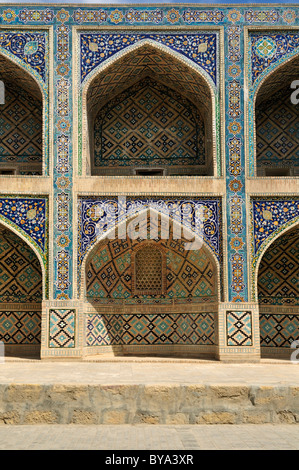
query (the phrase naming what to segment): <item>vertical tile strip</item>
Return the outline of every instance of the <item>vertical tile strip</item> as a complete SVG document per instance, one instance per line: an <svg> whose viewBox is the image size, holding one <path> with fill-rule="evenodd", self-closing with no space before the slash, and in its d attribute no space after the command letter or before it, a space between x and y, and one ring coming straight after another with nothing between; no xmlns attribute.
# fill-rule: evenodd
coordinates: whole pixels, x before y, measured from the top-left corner
<svg viewBox="0 0 299 470"><path fill-rule="evenodd" d="M72 121L71 64L71 27L65 23L69 20L69 13L63 9L57 12L56 17L57 23L55 27L54 76L55 103L54 108L55 112L54 121L54 142L55 152L54 175L54 237L53 241L54 261L54 299L61 300L67 300L72 298L73 288L71 278L72 280L72 152L71 125Z"/></svg>
<svg viewBox="0 0 299 470"><path fill-rule="evenodd" d="M242 75L243 53L242 49L243 37L243 32L240 26L235 25L227 27L226 42L226 55L227 59L226 68L226 106L227 110L226 149L226 173L228 209L227 214L228 250L229 255L228 270L228 289L229 301L238 302L244 302L248 300L247 264L246 221L245 188L244 138L243 121L244 112L243 109L243 97L242 92L244 84L244 80Z"/></svg>

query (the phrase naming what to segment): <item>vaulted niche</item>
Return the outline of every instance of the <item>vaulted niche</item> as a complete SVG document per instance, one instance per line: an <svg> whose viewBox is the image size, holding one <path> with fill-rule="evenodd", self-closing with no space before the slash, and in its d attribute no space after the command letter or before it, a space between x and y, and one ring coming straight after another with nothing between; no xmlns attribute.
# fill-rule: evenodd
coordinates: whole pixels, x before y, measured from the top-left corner
<svg viewBox="0 0 299 470"><path fill-rule="evenodd" d="M89 86L87 94L87 104L89 135L89 153L87 165L87 173L93 175L135 175L149 176L178 175L213 175L213 148L214 132L212 124L212 101L210 88L205 79L196 71L175 57L149 44L145 44L123 56L103 71L98 73Z"/></svg>
<svg viewBox="0 0 299 470"><path fill-rule="evenodd" d="M260 315L260 329L262 356L284 356L289 360L292 342L299 340L299 227L298 225L289 230L273 241L273 242L263 255L259 268L258 279L258 296Z"/></svg>
<svg viewBox="0 0 299 470"><path fill-rule="evenodd" d="M42 160L43 150L42 131L43 127L42 122L43 118L42 116L43 108L41 91L36 81L23 69L8 59L0 55L0 80L4 83L5 93L5 100L4 104L0 104L0 175L42 175Z"/></svg>
<svg viewBox="0 0 299 470"><path fill-rule="evenodd" d="M36 255L28 244L16 234L9 229L0 224L0 340L4 343L6 356L38 357L40 353L41 333L42 282L42 271L40 263Z"/></svg>
<svg viewBox="0 0 299 470"><path fill-rule="evenodd" d="M82 290L85 294L84 307L87 313L85 327L85 354L113 353L115 355L169 355L205 357L216 355L218 338L217 334L219 291L218 284L219 272L217 262L209 247L205 243L197 250L186 250L186 238L178 239L172 221L169 225L169 239L158 238L149 240L132 239L128 234L124 239L105 239L98 242L90 252L85 263L85 279L82 279ZM148 234L152 227L148 217L147 222Z"/></svg>
<svg viewBox="0 0 299 470"><path fill-rule="evenodd" d="M256 128L256 176L299 176L299 104L292 103L291 96L294 90L290 87L293 81L298 80L299 74L299 57L295 57L270 75L262 84L257 94L255 106Z"/></svg>

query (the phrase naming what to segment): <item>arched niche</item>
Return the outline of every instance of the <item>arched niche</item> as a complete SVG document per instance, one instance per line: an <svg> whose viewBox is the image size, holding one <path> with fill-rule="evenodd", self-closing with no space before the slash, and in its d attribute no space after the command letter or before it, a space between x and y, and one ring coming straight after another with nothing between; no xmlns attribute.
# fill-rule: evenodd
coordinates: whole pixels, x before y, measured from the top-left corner
<svg viewBox="0 0 299 470"><path fill-rule="evenodd" d="M83 150L86 174L97 175L204 175L212 176L216 174L216 125L214 92L210 83L203 73L180 58L180 54L167 51L168 47L157 46L152 42L146 41L137 46L128 47L124 53L117 56L114 60L110 59L110 65L104 64L86 84L83 94L83 107L86 111L84 126Z"/></svg>
<svg viewBox="0 0 299 470"><path fill-rule="evenodd" d="M36 80L25 69L13 62L4 55L0 54L0 80L4 83L5 89L5 100L4 104L0 104L0 120L1 124L0 145L0 175L42 175L43 171L43 99L40 87Z"/></svg>
<svg viewBox="0 0 299 470"><path fill-rule="evenodd" d="M99 354L107 351L117 355L143 354L148 355L215 356L218 338L219 268L209 247L204 243L197 250L186 250L185 243L191 241L183 236L179 240L175 236L172 224L168 239L161 238L142 240L137 238L133 239L127 235L124 239L117 238L101 240L90 250L83 267L85 275L82 280L83 302L87 313L84 320L85 354ZM142 285L147 289L136 289L136 281L140 272L136 263L149 264L142 270L141 275L147 278ZM153 282L152 288L146 283L150 278ZM151 262L147 261L147 256L151 256Z"/></svg>
<svg viewBox="0 0 299 470"><path fill-rule="evenodd" d="M263 356L286 356L290 357L290 349L292 342L299 339L299 230L299 226L296 225L283 233L272 242L263 255L259 265L258 274L258 297L260 316L261 351Z"/></svg>
<svg viewBox="0 0 299 470"><path fill-rule="evenodd" d="M0 227L0 340L4 343L6 355L11 356L36 357L40 355L41 330L42 290L42 268L37 256L28 244L11 230L1 224Z"/></svg>
<svg viewBox="0 0 299 470"><path fill-rule="evenodd" d="M255 160L256 176L271 176L275 177L284 176L298 176L299 172L299 106L292 101L291 96L294 90L290 86L299 77L299 56L297 55L272 71L261 83L255 95Z"/></svg>

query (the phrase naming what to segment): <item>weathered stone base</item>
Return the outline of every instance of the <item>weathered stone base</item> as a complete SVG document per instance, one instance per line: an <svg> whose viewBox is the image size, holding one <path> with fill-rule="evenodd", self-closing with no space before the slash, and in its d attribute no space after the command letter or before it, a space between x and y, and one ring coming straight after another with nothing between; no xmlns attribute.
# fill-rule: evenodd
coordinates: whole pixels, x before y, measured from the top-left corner
<svg viewBox="0 0 299 470"><path fill-rule="evenodd" d="M100 357L104 354L109 354L113 357L120 357L137 356L150 358L151 357L162 357L185 358L210 358L215 359L217 350L217 345L175 345L177 344L170 345L166 344L164 345L145 345L141 346L137 345L126 345L110 346L112 345L97 347L83 348L83 358L90 356L97 355Z"/></svg>
<svg viewBox="0 0 299 470"><path fill-rule="evenodd" d="M21 357L28 358L32 357L35 358L39 358L40 356L40 349L41 349L39 344L32 344L34 345L26 344L6 344L5 347L5 356L8 357L18 357L23 358Z"/></svg>
<svg viewBox="0 0 299 470"><path fill-rule="evenodd" d="M253 424L274 423L294 424L299 422L299 386L258 386L236 385L64 385L54 385L2 384L0 388L0 424L165 424L234 424L249 423Z"/></svg>
<svg viewBox="0 0 299 470"><path fill-rule="evenodd" d="M295 350L296 352L296 348L284 347L286 348L272 347L261 347L261 357L264 358L279 359L290 360L291 356L291 355ZM298 355L297 353L294 359L298 359Z"/></svg>

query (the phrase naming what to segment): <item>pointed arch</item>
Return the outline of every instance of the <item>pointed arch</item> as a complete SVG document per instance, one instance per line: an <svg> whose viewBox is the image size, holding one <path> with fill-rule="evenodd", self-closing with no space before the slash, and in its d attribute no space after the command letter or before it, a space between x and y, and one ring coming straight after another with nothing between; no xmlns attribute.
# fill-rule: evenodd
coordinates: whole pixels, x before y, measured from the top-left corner
<svg viewBox="0 0 299 470"><path fill-rule="evenodd" d="M252 296L254 301L258 301L258 275L261 261L263 257L267 251L275 241L281 237L287 232L295 228L295 227L299 227L299 216L294 219L288 223L284 225L275 231L264 243L257 256L254 261L253 268L253 280L252 284L253 288Z"/></svg>
<svg viewBox="0 0 299 470"><path fill-rule="evenodd" d="M13 105L13 103L21 109L23 114L22 120L13 121L13 115L7 126L11 129L2 136L4 152L2 165L0 159L0 171L3 167L10 174L34 174L41 175L47 167L47 161L48 143L47 130L48 126L46 117L48 110L48 102L47 87L35 71L25 65L22 61L0 47L0 79L5 83L6 101L1 107L8 107ZM20 136L15 143L16 135L11 139L5 140L12 134L14 129ZM10 146L9 141L13 140L14 145ZM26 122L26 129L22 125Z"/></svg>
<svg viewBox="0 0 299 470"><path fill-rule="evenodd" d="M261 349L262 357L273 357L290 358L290 349L293 342L298 340L299 312L299 221L296 222L286 227L274 237L265 249L261 257L257 270L257 299L259 306L260 335Z"/></svg>
<svg viewBox="0 0 299 470"><path fill-rule="evenodd" d="M85 342L84 354L99 354L106 352L118 355L188 355L215 355L218 342L219 270L206 244L202 244L199 250L185 250L184 242L190 238L185 235L179 240L174 231L175 220L171 219L170 237L162 237L162 223L157 225L161 232L157 238L153 227L154 238L139 240L139 226L143 235L143 227L149 228L148 209L145 209L142 218L139 212L136 221L132 215L121 231L126 228L126 238L117 238L118 233L112 232L109 239L100 237L85 257L83 266L82 293L81 301L87 314L80 326ZM136 269L136 257L141 256L139 267L141 270ZM131 238L127 235L131 228ZM138 226L137 234L133 229Z"/></svg>
<svg viewBox="0 0 299 470"><path fill-rule="evenodd" d="M0 64L3 59L7 61L14 66L14 72L17 73L18 78L26 82L23 78L25 74L30 77L30 81L35 84L38 88L41 96L45 93L45 88L41 84L41 79L37 72L24 64L24 62L17 57L10 53L0 46ZM5 75L11 73L9 69L4 71ZM17 72L21 69L21 73Z"/></svg>
<svg viewBox="0 0 299 470"><path fill-rule="evenodd" d="M8 223L6 219L0 213L0 230L2 226L16 235L31 249L37 258L39 262L42 274L42 296L44 300L46 297L46 283L47 275L44 263L44 261L39 251L36 247L33 242L32 242L15 226L11 223Z"/></svg>
<svg viewBox="0 0 299 470"><path fill-rule="evenodd" d="M193 69L208 85L211 91L214 92L215 90L215 86L212 80L204 69L188 58L170 48L166 45L157 42L157 41L150 39L142 39L137 42L117 52L111 57L103 62L92 70L85 79L82 84L83 90L83 96L85 89L85 94L91 83L96 77L100 73L104 71L116 62L118 62L120 58L125 58L138 50L148 46L152 47L158 51L160 50L164 52L171 57L175 58L184 65L188 65L188 68Z"/></svg>
<svg viewBox="0 0 299 470"><path fill-rule="evenodd" d="M161 212L153 208L146 208L135 214L130 215L127 220L121 222L117 226L112 228L106 232L100 237L94 240L85 255L81 265L80 275L78 280L80 284L79 289L81 301L86 299L86 272L87 266L94 253L99 250L99 247L104 247L110 240L117 240L116 235L118 232L127 234L129 224L137 217L142 218L143 214L146 221L146 229L148 229L151 214L155 214L157 218L154 219L154 226L157 220L159 225L159 217L168 224L172 233L176 230L176 235L183 233L181 239L183 248L189 248L192 254L194 248L195 248L194 252L201 250L206 253L210 260L211 260L216 281L215 287L217 294L216 302L220 301L221 293L220 285L221 279L221 267L219 261L211 248L206 241L191 228L189 226L185 226L172 217L167 216ZM135 250L144 243L142 241L135 244Z"/></svg>
<svg viewBox="0 0 299 470"><path fill-rule="evenodd" d="M283 70L281 69L284 69L286 65L290 66L291 69L292 67L292 62L294 62L298 60L299 56L299 51L297 51L290 56L286 58L285 59L285 56L281 62L277 62L275 63L273 68L269 67L262 76L255 90L253 99L255 104L258 93L259 94L260 90L268 80L272 78L279 72L279 75L283 74ZM274 82L276 81L274 78Z"/></svg>
<svg viewBox="0 0 299 470"><path fill-rule="evenodd" d="M25 238L13 228L1 220L0 225L0 271L1 275L0 280L0 340L5 344L5 356L37 357L40 353L41 339L43 287L43 265L40 260L38 254Z"/></svg>
<svg viewBox="0 0 299 470"><path fill-rule="evenodd" d="M299 116L295 116L298 111L294 105L292 105L290 100L292 92L291 85L292 81L298 79L299 73L299 52L297 52L290 57L277 64L262 77L255 89L252 98L250 101L252 120L251 125L254 138L253 153L254 167L254 176L292 176L292 168L299 165L299 149L296 143L296 139L292 140L292 133L288 132L287 128L292 124L298 122ZM265 137L263 127L259 133L260 124L257 121L260 113L262 117L262 122L268 126L273 126L272 120L272 105L277 109L277 99L280 93L281 101L281 108L289 107L289 113L292 109L294 116L288 118L290 122L289 126L285 122L281 129L279 123L275 121L276 126L279 130L278 136L276 134L277 128L273 129L272 141ZM282 133L283 139L288 141L289 147L284 146L284 142L274 141ZM276 157L276 161L272 158L266 157L271 152ZM279 146L283 147L283 152L279 157ZM271 148L275 143L275 153ZM292 155L297 152L297 158ZM262 109L258 114L258 108ZM294 145L298 148L294 150ZM290 161L286 158L291 157Z"/></svg>
<svg viewBox="0 0 299 470"><path fill-rule="evenodd" d="M83 174L91 174L91 158L93 146L93 135L92 131L94 116L99 106L101 107L113 97L130 86L137 83L140 79L153 74L153 64L146 63L139 67L136 66L136 53L140 56L145 53L150 57L160 57L160 64L155 67L155 76L163 83L163 76L167 86L171 85L172 90L178 90L187 98L197 105L203 112L207 128L206 135L212 137L206 137L207 147L207 154L211 162L211 172L215 175L219 174L218 164L220 148L220 137L216 135L219 129L219 117L216 109L218 105L218 96L214 85L211 79L203 69L181 54L160 43L150 39L144 39L118 52L98 66L87 76L82 85L82 131L83 135L81 140L82 146L79 150L79 154L83 157L82 162ZM134 55L135 60L128 75L121 73ZM161 73L161 57L167 65L169 71ZM179 73L170 72L169 62L175 66Z"/></svg>

